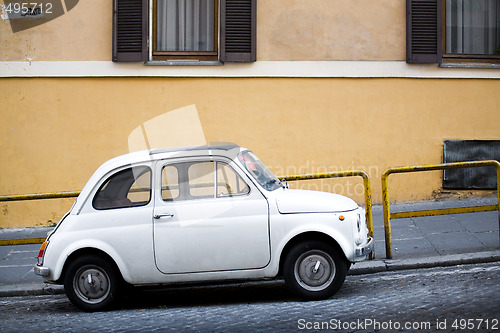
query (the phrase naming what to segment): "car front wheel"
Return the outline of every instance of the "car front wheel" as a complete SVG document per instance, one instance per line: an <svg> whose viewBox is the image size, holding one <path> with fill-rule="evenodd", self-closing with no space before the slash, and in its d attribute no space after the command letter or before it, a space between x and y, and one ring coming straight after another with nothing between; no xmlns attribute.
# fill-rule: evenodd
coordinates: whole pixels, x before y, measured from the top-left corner
<svg viewBox="0 0 500 333"><path fill-rule="evenodd" d="M118 283L119 279L115 269L110 263L102 258L95 256L83 256L71 262L65 275L64 282L64 289L69 300L76 306L85 311L97 311L105 309L111 305L117 297L119 288Z"/></svg>
<svg viewBox="0 0 500 333"><path fill-rule="evenodd" d="M296 295L306 300L319 300L328 298L335 294L341 287L345 279L347 272L347 266L345 260L336 252L334 248L324 242L316 241L307 241L295 245L289 252L285 258L283 272L286 285Z"/></svg>

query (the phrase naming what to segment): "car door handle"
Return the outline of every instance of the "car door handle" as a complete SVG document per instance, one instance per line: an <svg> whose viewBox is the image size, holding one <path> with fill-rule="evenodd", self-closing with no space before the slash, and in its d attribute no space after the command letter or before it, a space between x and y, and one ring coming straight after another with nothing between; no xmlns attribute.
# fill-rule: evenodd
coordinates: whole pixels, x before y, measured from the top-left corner
<svg viewBox="0 0 500 333"><path fill-rule="evenodd" d="M172 214L155 214L153 217L155 218L153 219L169 218L175 216Z"/></svg>

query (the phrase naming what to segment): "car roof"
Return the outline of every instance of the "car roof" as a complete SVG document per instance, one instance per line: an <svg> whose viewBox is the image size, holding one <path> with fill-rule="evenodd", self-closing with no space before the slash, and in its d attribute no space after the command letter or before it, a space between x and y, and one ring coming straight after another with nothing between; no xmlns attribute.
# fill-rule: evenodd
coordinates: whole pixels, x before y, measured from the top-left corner
<svg viewBox="0 0 500 333"><path fill-rule="evenodd" d="M244 149L238 145L231 143L216 143L216 144L193 146L170 148L158 148L133 152L112 158L101 165L97 171L105 169L106 173L118 167L132 164L169 158L198 156L201 155L205 156L221 155L229 157L233 159Z"/></svg>
<svg viewBox="0 0 500 333"><path fill-rule="evenodd" d="M238 145L231 143L216 143L216 144L193 146L173 148L166 148L152 149L133 152L112 158L101 165L96 172L101 171L106 173L114 169L125 165L170 158L182 157L222 155L234 159L241 151L246 150Z"/></svg>
<svg viewBox="0 0 500 333"><path fill-rule="evenodd" d="M152 155L164 153L193 151L208 150L212 151L215 150L222 150L227 151L231 150L235 148L242 148L234 143L215 143L208 145L192 146L176 148L167 148L155 149L149 150L149 154Z"/></svg>

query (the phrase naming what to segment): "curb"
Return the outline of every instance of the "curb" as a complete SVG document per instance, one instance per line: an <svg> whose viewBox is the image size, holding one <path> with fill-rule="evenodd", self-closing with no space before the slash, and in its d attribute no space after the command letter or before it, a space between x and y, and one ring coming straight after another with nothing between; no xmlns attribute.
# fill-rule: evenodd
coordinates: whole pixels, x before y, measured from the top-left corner
<svg viewBox="0 0 500 333"><path fill-rule="evenodd" d="M399 259L385 259L359 262L355 264L349 271L349 275L358 275L401 270L452 266L466 264L474 264L494 262L500 261L500 249L491 251L472 253L457 254L442 256L437 256L425 258Z"/></svg>
<svg viewBox="0 0 500 333"><path fill-rule="evenodd" d="M64 290L63 286L40 283L41 284L28 284L6 285L0 286L0 297L30 296L49 295L64 294Z"/></svg>
<svg viewBox="0 0 500 333"><path fill-rule="evenodd" d="M458 254L425 258L403 259L385 259L359 262L355 264L349 271L348 275L359 275L393 271L451 266L467 264L476 264L494 262L500 261L500 250L472 253ZM51 295L55 295L64 294L64 286L41 283L39 284L28 284L8 285L0 286L0 297L28 296ZM247 283L257 283L254 280ZM245 285L245 282L240 283Z"/></svg>

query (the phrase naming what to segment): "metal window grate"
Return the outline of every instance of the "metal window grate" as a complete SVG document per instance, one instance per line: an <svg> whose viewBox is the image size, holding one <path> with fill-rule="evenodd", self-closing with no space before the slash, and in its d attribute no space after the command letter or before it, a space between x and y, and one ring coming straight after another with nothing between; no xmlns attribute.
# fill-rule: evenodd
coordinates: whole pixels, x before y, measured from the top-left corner
<svg viewBox="0 0 500 333"><path fill-rule="evenodd" d="M494 160L500 161L500 140L448 140L444 142L444 163L460 162L467 161ZM469 168L445 170L443 176L443 188L448 189L462 189L491 190L496 189L496 171L494 167L481 167L479 168Z"/></svg>

